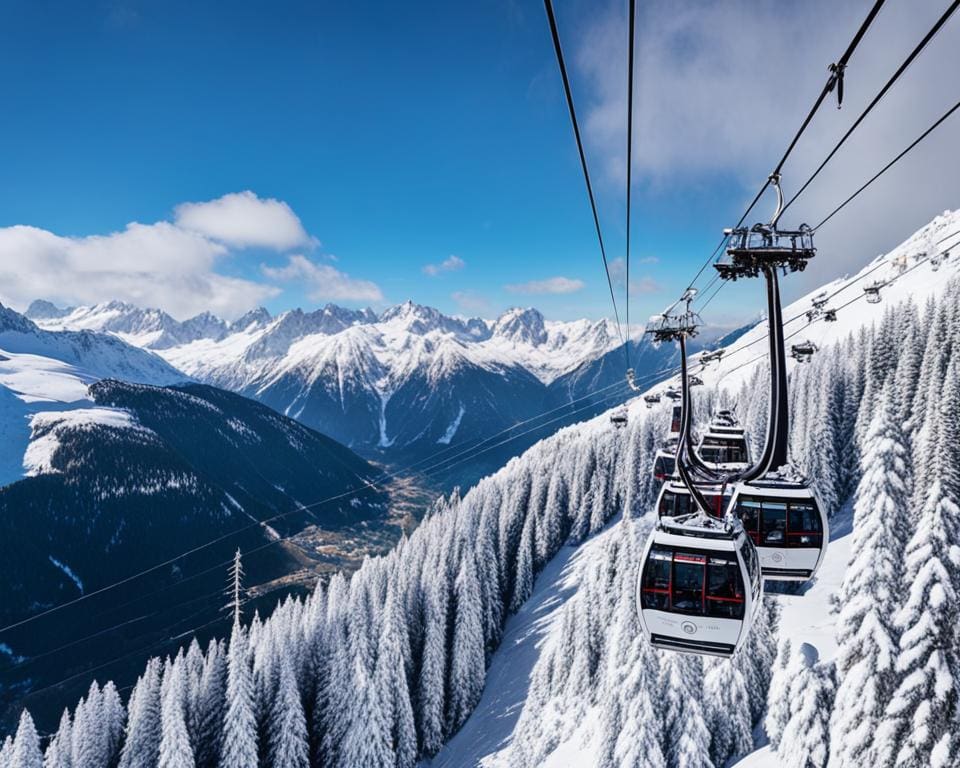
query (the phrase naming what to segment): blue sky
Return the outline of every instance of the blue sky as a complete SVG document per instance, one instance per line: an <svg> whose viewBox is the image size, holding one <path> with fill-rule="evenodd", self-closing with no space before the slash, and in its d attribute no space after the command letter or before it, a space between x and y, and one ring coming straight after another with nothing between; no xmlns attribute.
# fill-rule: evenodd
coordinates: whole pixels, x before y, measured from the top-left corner
<svg viewBox="0 0 960 768"><path fill-rule="evenodd" d="M511 305L534 305L555 318L607 315L609 299L542 7L539 2L416 3L242 2L8 2L0 13L0 83L5 101L0 129L0 230L0 299L21 308L33 297L82 304L113 297L162 306L180 317L208 307L230 317L260 301L273 311L326 302L380 307L410 298L449 311L490 316ZM697 14L654 3L641 12L633 318L644 318L678 294L754 190L820 86L825 65L837 55L865 12L864 3L817 3L837 20L802 51L794 46L772 66L750 59L737 44L721 42L722 68L710 57L725 24L770 38L770 31L817 14L816 8L738 2L697 4ZM623 255L623 56L625 3L557 2L611 258ZM840 173L850 187L940 112L944 94L916 86L903 97L919 114L912 123L884 114ZM906 212L889 189L873 201L900 211L896 220L837 237L851 265L872 257L871 247L892 246L943 208L956 206L955 185L912 201ZM881 81L939 11L936 2L905 19L886 11L864 53L863 85ZM797 81L797 98L761 97L751 118L729 114L725 95L767 89L773 78ZM711 308L727 323L756 313L742 287L721 295ZM823 120L823 136L833 136L871 94L854 88L850 107ZM812 218L840 191L828 177ZM261 215L276 235L252 236ZM227 204L183 208L227 197ZM800 162L818 154L813 140Z"/></svg>

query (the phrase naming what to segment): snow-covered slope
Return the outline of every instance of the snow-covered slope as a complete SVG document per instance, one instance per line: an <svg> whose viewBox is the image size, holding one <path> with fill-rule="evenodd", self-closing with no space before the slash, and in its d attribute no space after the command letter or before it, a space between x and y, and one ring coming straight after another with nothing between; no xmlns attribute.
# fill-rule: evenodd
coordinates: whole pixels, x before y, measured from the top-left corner
<svg viewBox="0 0 960 768"><path fill-rule="evenodd" d="M25 463L25 453L31 436L31 420L41 414L88 408L91 404L87 390L90 384L104 378L115 378L140 383L166 385L184 381L186 377L156 354L133 346L112 335L87 331L50 331L39 328L27 318L5 307L0 307L0 486L22 477L30 462Z"/></svg>
<svg viewBox="0 0 960 768"><path fill-rule="evenodd" d="M627 716L610 705L629 674L605 666L630 652L617 646L616 629L608 622L603 630L614 643L600 654L598 677L580 690L548 681L563 674L557 669L559 648L578 642L572 635L579 603L589 600L589 591L609 567L636 569L636 554L650 526L643 518L626 523L619 521L577 548L565 547L538 578L530 599L506 624L503 644L492 659L483 696L466 724L427 765L434 767L535 765L550 768L603 765L609 749L623 749L609 744L609 718ZM941 301L949 286L956 295L960 276L960 246L950 255L943 252L960 243L960 212L945 212L892 251L875 258L859 272L816 289L784 309L787 333L796 341L809 339L839 359L859 349L849 366L865 368L867 339L858 335L891 319L890 306L923 308L928 300ZM850 559L852 510L849 503L832 514L830 548L815 582L801 593L768 594L766 600L779 608L779 636L789 638L795 649L805 642L815 650L821 666L831 668L837 654L836 617L833 607ZM721 360L697 370L707 385L696 393L728 398L756 386L765 351L766 323L761 323L728 346ZM757 750L735 764L744 768L780 768L783 759L767 744L762 726L755 731ZM563 431L564 439L592 443L611 430L606 415ZM788 360L794 386L802 386L810 399L820 398L804 383L837 375L821 364L796 370L797 362ZM823 436L810 434L809 412L794 424L793 450L814 462L822 443L805 452L805 443ZM827 308L839 308L835 323L805 316L814 298L828 295ZM761 398L740 397L741 416L756 424L764 405ZM659 411L647 411L639 399L629 406L632 430ZM863 285L883 281L882 303L875 305L864 301ZM943 253L946 257L935 271L925 254ZM611 563L611 553L631 548L635 555ZM614 619L633 607L630 603L611 611ZM841 414L831 415L840 430ZM926 323L935 322L935 316L925 314ZM906 350L891 351L894 360ZM649 391L663 390L664 381ZM647 715L656 721L664 715Z"/></svg>

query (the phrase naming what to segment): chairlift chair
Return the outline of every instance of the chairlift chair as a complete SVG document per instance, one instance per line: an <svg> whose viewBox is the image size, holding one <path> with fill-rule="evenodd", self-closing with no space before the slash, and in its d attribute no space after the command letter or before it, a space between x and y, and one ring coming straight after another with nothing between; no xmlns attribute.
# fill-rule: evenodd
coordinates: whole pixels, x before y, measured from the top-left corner
<svg viewBox="0 0 960 768"><path fill-rule="evenodd" d="M825 309L823 319L828 322L837 322L837 309Z"/></svg>
<svg viewBox="0 0 960 768"><path fill-rule="evenodd" d="M762 598L762 578L755 546L737 520L720 521L696 512L680 518L660 519L647 540L637 584L640 625L648 641L654 648L729 658L742 646L748 636Z"/></svg>
<svg viewBox="0 0 960 768"><path fill-rule="evenodd" d="M681 399L682 395L680 391L672 387L667 389L664 394L667 398L673 401L677 401Z"/></svg>
<svg viewBox="0 0 960 768"><path fill-rule="evenodd" d="M933 253L928 256L931 265L931 269L934 273L939 270L941 262L941 258L940 254Z"/></svg>
<svg viewBox="0 0 960 768"><path fill-rule="evenodd" d="M805 481L769 475L764 478L737 485L729 509L732 515L740 520L744 529L757 548L762 573L765 578L777 581L807 581L815 575L823 561L829 541L829 524L824 510L811 486Z"/></svg>
<svg viewBox="0 0 960 768"><path fill-rule="evenodd" d="M702 379L698 376L694 374L690 374L688 377L688 385L692 387L695 386L702 386L704 383Z"/></svg>
<svg viewBox="0 0 960 768"><path fill-rule="evenodd" d="M658 393L653 393L644 396L644 401L648 409L653 407L661 402L661 397Z"/></svg>
<svg viewBox="0 0 960 768"><path fill-rule="evenodd" d="M675 476L676 470L675 451L668 448L660 448L655 454L653 469L654 479L658 482L663 482Z"/></svg>

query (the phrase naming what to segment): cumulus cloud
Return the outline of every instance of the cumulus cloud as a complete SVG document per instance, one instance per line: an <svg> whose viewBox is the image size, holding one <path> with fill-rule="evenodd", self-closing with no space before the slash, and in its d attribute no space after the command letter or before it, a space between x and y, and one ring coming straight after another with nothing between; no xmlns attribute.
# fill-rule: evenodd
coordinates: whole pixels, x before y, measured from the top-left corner
<svg viewBox="0 0 960 768"><path fill-rule="evenodd" d="M262 199L249 190L237 193L231 193L207 202L189 202L178 205L175 210L175 222L180 228L199 233L211 239L236 248L259 247L282 251L311 245L313 241L306 232L300 220L287 203L271 198Z"/></svg>
<svg viewBox="0 0 960 768"><path fill-rule="evenodd" d="M144 306L161 306L175 316L185 317L207 309L230 318L279 293L277 288L251 281L217 274L214 270L217 263L228 255L227 247L196 232L188 231L166 221L149 225L131 223L121 232L83 237L64 237L40 228L18 225L0 229L0 296L4 302L23 309L34 298L45 298L61 304L90 304L109 299L118 299Z"/></svg>
<svg viewBox="0 0 960 768"><path fill-rule="evenodd" d="M758 3L753 0L714 0L693 4L654 0L640 10L636 74L634 179L653 193L665 187L700 186L720 181L734 189L728 210L737 218L783 152L825 82L828 64L840 55L867 12L863 2L818 0L801 3ZM803 290L865 262L876 253L892 247L945 208L955 207L960 191L960 155L954 148L960 117L955 115L818 234L818 265L791 281L791 290ZM954 18L942 30L788 213L784 224L815 223L915 138L955 100L944 91L943 73L960 69L960 26ZM843 109L837 110L834 96L821 108L784 168L785 191L790 194L812 171L941 14L942 2L886 4L859 46L847 70ZM600 177L619 190L624 180L624 152L626 23L622 3L607 2L579 19L568 17L567 26L582 92L593 96L583 107L586 139ZM757 221L769 215L773 200L763 200L755 215ZM708 241L705 253L690 259L693 270L715 245Z"/></svg>
<svg viewBox="0 0 960 768"><path fill-rule="evenodd" d="M546 279L531 281L525 283L505 285L505 290L511 293L538 295L549 294L570 294L581 290L585 285L582 280L569 278L562 276L557 276Z"/></svg>
<svg viewBox="0 0 960 768"><path fill-rule="evenodd" d="M436 276L442 273L452 272L462 270L465 266L464 260L455 255L451 255L440 263L432 264L428 264L422 267L423 273L429 276Z"/></svg>
<svg viewBox="0 0 960 768"><path fill-rule="evenodd" d="M332 300L337 301L363 301L376 302L383 299L382 291L377 284L371 281L353 278L349 275L327 264L318 264L297 253L289 257L287 265L279 268L263 266L262 271L268 277L274 280L286 282L293 280L303 280L308 284L307 294L314 301Z"/></svg>
<svg viewBox="0 0 960 768"><path fill-rule="evenodd" d="M0 301L23 310L33 299L42 298L63 305L92 304L115 298L141 306L159 307L182 319L209 310L229 320L283 292L275 283L300 279L307 284L310 296L350 301L378 301L383 295L375 283L354 278L330 266L314 264L302 255L290 255L284 267L261 269L264 280L223 274L222 269L229 261L253 256L242 251L250 246L282 253L294 245L311 245L315 243L288 205L282 201L258 198L253 192L241 192L204 203L186 203L175 208L174 220L145 224L134 222L117 232L70 238L40 228L22 225L0 228Z"/></svg>

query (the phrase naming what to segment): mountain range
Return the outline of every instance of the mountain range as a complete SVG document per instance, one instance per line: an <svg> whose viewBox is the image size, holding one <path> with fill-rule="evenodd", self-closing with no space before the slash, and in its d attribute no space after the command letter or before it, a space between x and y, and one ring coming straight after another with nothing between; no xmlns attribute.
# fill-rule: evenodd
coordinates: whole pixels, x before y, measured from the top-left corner
<svg viewBox="0 0 960 768"><path fill-rule="evenodd" d="M472 460L473 467L460 467L456 481L468 483L555 429L623 400L628 392L624 382L624 353L614 325L609 320L548 321L536 308L511 309L493 320L447 316L435 309L408 301L380 312L348 309L331 304L311 312L296 309L274 316L261 307L228 324L208 313L180 322L163 312L113 301L93 306L61 309L45 301L35 301L25 314L45 330L94 330L108 333L155 353L188 377L249 396L330 436L367 457L397 462L423 458L446 448L467 447L522 421L525 434ZM675 350L642 337L629 343L633 367L639 376L666 368L676 362ZM554 417L547 428L535 420L548 410Z"/></svg>

